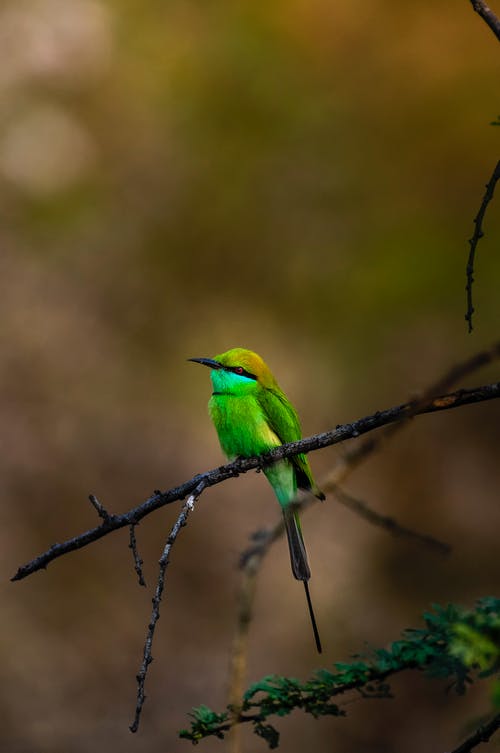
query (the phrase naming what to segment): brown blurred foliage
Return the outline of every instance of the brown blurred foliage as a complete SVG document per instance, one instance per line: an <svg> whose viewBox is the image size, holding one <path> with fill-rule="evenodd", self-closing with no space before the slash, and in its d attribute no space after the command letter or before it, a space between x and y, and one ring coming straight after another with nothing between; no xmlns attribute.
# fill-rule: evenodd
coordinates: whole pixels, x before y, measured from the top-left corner
<svg viewBox="0 0 500 753"><path fill-rule="evenodd" d="M206 410L208 374L184 359L211 355L240 344L263 354L301 414L307 435L408 399L459 359L497 339L500 223L498 205L492 205L478 253L475 334L466 336L464 286L468 236L487 180L498 157L498 129L488 127L498 110L498 43L465 0L345 3L322 0L139 3L128 0L5 0L0 9L0 265L2 556L2 752L22 753L184 750L187 744L175 738L189 708L204 702L219 710L225 703L228 657L234 623L238 556L252 530L275 521L280 512L264 479L254 473L206 492L174 550L147 689L148 700L137 738L128 732L135 701L135 682L161 547L178 508L162 510L136 530L149 590L137 587L125 531L103 540L19 584L6 582L18 565L58 541L96 524L88 492L118 512L223 461ZM453 554L446 560L370 527L331 500L305 515L304 528L313 569L312 588L326 647L323 666L394 638L434 601L467 603L498 589L499 466L497 456L500 407L495 402L419 419L353 477L348 489L381 511L452 544ZM353 705L347 719L314 721L297 715L281 721L283 751L413 751L449 749L488 700L477 690L463 700L413 677L396 681L397 700ZM264 564L251 633L249 682L271 671L305 678L320 665L311 643L302 590L290 576L285 542L278 543ZM319 481L339 451L331 449L310 457ZM478 375L476 383L497 379L498 367ZM224 743L207 741L203 750L219 751Z"/></svg>

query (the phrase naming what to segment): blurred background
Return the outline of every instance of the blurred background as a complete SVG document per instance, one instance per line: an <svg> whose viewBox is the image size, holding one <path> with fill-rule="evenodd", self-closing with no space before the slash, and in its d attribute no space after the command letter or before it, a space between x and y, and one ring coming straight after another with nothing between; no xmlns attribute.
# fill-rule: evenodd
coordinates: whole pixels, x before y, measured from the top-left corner
<svg viewBox="0 0 500 753"><path fill-rule="evenodd" d="M224 461L205 408L210 392L208 370L185 361L189 357L212 356L234 346L252 347L266 359L301 415L305 435L315 433L409 399L459 360L498 338L499 198L490 206L477 258L475 332L469 337L465 324L465 266L474 217L498 156L498 130L488 124L498 116L499 45L466 0L379 1L141 2L134 0L3 0L0 10L0 267L2 566L0 647L2 752L20 753L188 750L190 744L176 739L191 707L204 703L222 711L226 701L229 656L236 615L237 559L254 529L275 523L280 513L265 479L253 473L206 491L174 548L146 691L148 697L138 735L130 735L138 671L161 550L180 506L159 510L136 530L148 588L138 588L125 530L60 560L22 582L8 582L19 565L50 546L97 524L87 496L92 491L111 512L119 512ZM249 682L274 672L306 679L315 669L395 638L434 602L456 601L470 607L478 597L498 592L499 467L498 452L500 405L495 401L417 420L351 477L346 488L381 512L449 543L454 551L447 559L370 526L330 498L303 517L313 573L311 585L326 651L321 659L315 654L301 587L290 575L286 542L277 543L263 565L250 635ZM297 714L279 721L283 751L442 751L455 745L490 702L480 688L461 699L416 675L395 679L396 700L353 704L346 719L313 720ZM343 451L333 447L310 456L319 483ZM469 386L498 380L498 363L467 380ZM223 750L225 742L202 742L207 753ZM246 732L248 750L266 750Z"/></svg>

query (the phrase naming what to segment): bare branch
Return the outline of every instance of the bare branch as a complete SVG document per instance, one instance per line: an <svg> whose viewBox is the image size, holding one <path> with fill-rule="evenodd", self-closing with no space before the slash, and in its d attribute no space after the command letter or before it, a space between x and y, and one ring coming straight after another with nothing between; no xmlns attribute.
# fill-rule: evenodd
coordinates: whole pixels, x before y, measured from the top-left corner
<svg viewBox="0 0 500 753"><path fill-rule="evenodd" d="M336 485L332 490L337 498L337 501L369 522L384 529L393 535L412 539L442 554L449 554L451 548L448 544L428 535L409 528L402 525L392 517L379 514L363 501L348 494Z"/></svg>
<svg viewBox="0 0 500 753"><path fill-rule="evenodd" d="M11 580L15 581L20 580L37 571L46 568L51 561L72 551L80 549L110 533L126 526L134 525L148 515L160 508L193 493L202 482L205 488L212 486L256 468L262 468L269 464L281 459L331 446L405 419L410 416L447 410L499 398L500 394L500 381L471 389L461 389L451 393L428 399L408 403L380 411L349 424L339 425L335 429L278 447L258 457L241 458L233 462L194 477L179 486L162 493L156 493L142 504L120 515L109 515L100 526L96 527L63 542L54 544L46 551L20 567Z"/></svg>
<svg viewBox="0 0 500 753"><path fill-rule="evenodd" d="M170 553L180 531L185 525L190 512L194 509L194 505L206 486L205 480L201 480L185 502L179 515L167 539L163 552L159 561L159 572L156 590L152 602L153 606L144 647L143 660L137 678L138 686L137 701L134 720L130 727L130 731L135 733L138 729L143 705L146 698L144 691L145 682L149 666L153 660L152 653L152 646L156 624L160 616L160 606L165 584L165 575Z"/></svg>
<svg viewBox="0 0 500 753"><path fill-rule="evenodd" d="M493 735L500 727L500 713L494 716L488 723L481 726L466 740L460 745L449 753L469 753L480 744L488 742Z"/></svg>
<svg viewBox="0 0 500 753"><path fill-rule="evenodd" d="M94 494L89 494L89 500L97 512L99 517L104 521L109 521L110 516L106 509L102 505Z"/></svg>
<svg viewBox="0 0 500 753"><path fill-rule="evenodd" d="M500 42L500 20L484 1L485 0L470 0L473 8L481 17L493 32Z"/></svg>
<svg viewBox="0 0 500 753"><path fill-rule="evenodd" d="M490 179L487 184L484 196L478 212L474 220L474 231L472 236L469 240L470 248L466 270L467 283L466 284L467 308L465 318L468 323L468 331L472 333L472 318L474 311L472 295L472 288L474 280L474 269L475 255L478 242L484 236L483 226L483 222L486 210L493 197L496 184L500 177L500 160L496 166ZM500 34L500 21L495 17L498 28ZM477 6L484 4L477 2ZM488 6L484 6L490 12Z"/></svg>
<svg viewBox="0 0 500 753"><path fill-rule="evenodd" d="M137 543L135 533L135 525L130 525L130 532L129 547L132 551L134 562L134 568L138 578L139 585L146 587L146 583L143 576L142 568L143 560L140 558L137 547Z"/></svg>
<svg viewBox="0 0 500 753"><path fill-rule="evenodd" d="M449 545L427 534L422 533L404 526L391 517L379 514L362 501L346 493L332 479L336 476L345 476L345 463L343 458L333 472L321 485L322 490L334 493L340 503L369 522L386 530L391 534L411 538L442 554L447 554L452 550ZM281 516L274 526L265 530L258 531L252 535L253 542L242 553L240 557L240 568L248 573L249 577L254 577L262 560L265 556L274 542L284 534L284 525ZM308 495L297 500L296 505L302 511L319 502L312 494ZM366 457L368 453L368 442L362 448ZM250 592L246 585L242 585L243 590ZM357 464L359 456L354 454L354 459ZM375 444L370 445L375 449Z"/></svg>

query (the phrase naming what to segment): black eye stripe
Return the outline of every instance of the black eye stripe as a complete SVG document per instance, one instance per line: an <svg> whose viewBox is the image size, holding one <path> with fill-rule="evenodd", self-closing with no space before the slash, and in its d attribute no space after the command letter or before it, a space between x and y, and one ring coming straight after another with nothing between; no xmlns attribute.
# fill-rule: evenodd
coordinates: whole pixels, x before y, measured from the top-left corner
<svg viewBox="0 0 500 753"><path fill-rule="evenodd" d="M227 371L229 371L246 377L255 380L257 380L257 376L247 371L242 367L235 366L237 367L225 367Z"/></svg>

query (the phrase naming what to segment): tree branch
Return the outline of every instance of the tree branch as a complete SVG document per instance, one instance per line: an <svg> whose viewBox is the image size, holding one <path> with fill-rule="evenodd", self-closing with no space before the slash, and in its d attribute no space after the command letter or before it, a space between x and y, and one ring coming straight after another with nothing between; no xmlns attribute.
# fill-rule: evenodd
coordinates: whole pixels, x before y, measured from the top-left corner
<svg viewBox="0 0 500 753"><path fill-rule="evenodd" d="M427 534L422 533L404 526L392 517L380 514L374 510L363 501L347 493L336 485L332 490L336 497L337 501L369 522L384 529L393 535L411 539L433 550L442 554L449 554L451 548L448 544L437 539Z"/></svg>
<svg viewBox="0 0 500 753"><path fill-rule="evenodd" d="M145 682L149 666L153 660L152 653L152 647L156 625L160 615L160 608L165 582L165 575L171 550L181 530L186 524L188 516L205 487L204 481L200 481L193 493L187 499L168 537L159 562L159 573L157 586L152 602L153 606L144 647L143 658L139 672L136 677L138 685L136 709L134 719L129 728L134 734L138 729L143 705L146 698L144 690Z"/></svg>
<svg viewBox="0 0 500 753"><path fill-rule="evenodd" d="M109 513L107 511L94 494L89 494L89 500L96 511L99 517L104 521L108 521L110 517Z"/></svg>
<svg viewBox="0 0 500 753"><path fill-rule="evenodd" d="M484 1L485 0L470 0L473 8L481 17L493 32L500 42L500 20Z"/></svg>
<svg viewBox="0 0 500 753"><path fill-rule="evenodd" d="M472 318L474 311L472 293L472 288L474 280L474 266L476 249L479 241L484 236L483 226L483 222L486 210L493 197L496 184L500 177L500 160L496 166L490 179L486 185L485 193L478 212L474 220L474 231L472 236L469 240L470 248L466 270L466 275L467 281L466 286L467 308L465 318L468 323L468 331L472 333ZM500 30L500 23L497 18L496 20Z"/></svg>
<svg viewBox="0 0 500 753"><path fill-rule="evenodd" d="M129 534L129 547L132 552L134 563L134 568L138 578L138 584L145 587L146 583L144 579L142 568L143 561L139 554L137 547L137 543L135 533L135 525L130 525Z"/></svg>
<svg viewBox="0 0 500 753"><path fill-rule="evenodd" d="M486 724L482 725L466 740L460 745L449 753L469 753L479 744L488 742L492 736L500 727L500 713L498 713Z"/></svg>
<svg viewBox="0 0 500 753"><path fill-rule="evenodd" d="M500 382L469 389L463 389L433 398L419 401L413 401L381 411L348 424L338 425L335 429L278 447L269 452L257 457L239 459L233 462L198 475L180 485L162 493L156 493L143 503L125 513L117 515L109 514L100 525L63 542L54 544L46 551L20 567L11 580L15 581L20 580L37 571L46 568L50 562L72 551L80 549L121 528L136 524L145 517L160 508L193 493L202 482L205 488L212 486L256 468L262 468L278 460L330 446L355 438L379 428L405 419L410 416L446 410L500 398Z"/></svg>

